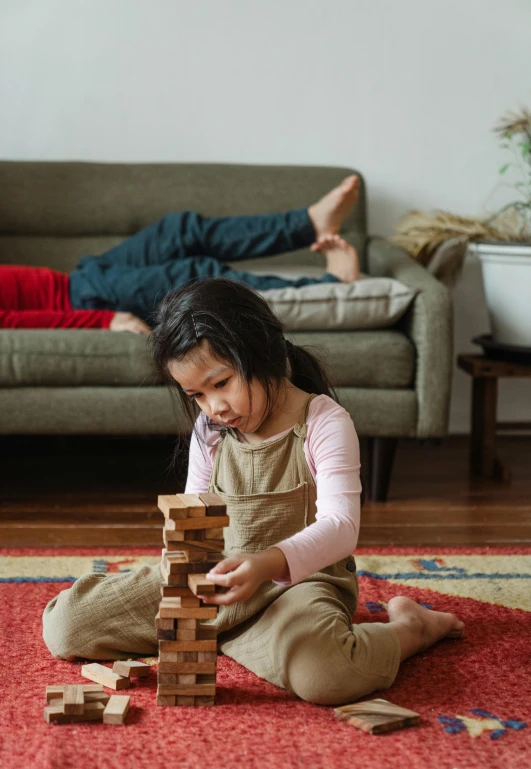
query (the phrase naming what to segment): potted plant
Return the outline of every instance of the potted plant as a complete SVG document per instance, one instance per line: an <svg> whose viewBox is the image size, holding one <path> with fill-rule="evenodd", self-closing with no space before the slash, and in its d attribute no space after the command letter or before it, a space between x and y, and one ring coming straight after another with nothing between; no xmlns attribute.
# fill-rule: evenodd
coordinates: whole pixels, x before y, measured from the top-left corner
<svg viewBox="0 0 531 769"><path fill-rule="evenodd" d="M512 158L500 168L500 174L505 175L510 171L518 173L519 179L511 185L519 197L486 219L468 219L441 210L429 215L418 211L409 212L396 227L398 234L391 239L425 265L429 270L446 283L455 283L467 253L475 253L481 261L486 300L490 316L493 344L521 348L531 348L531 111L523 107L519 112L506 114L494 130L502 141L502 148L512 153Z"/></svg>

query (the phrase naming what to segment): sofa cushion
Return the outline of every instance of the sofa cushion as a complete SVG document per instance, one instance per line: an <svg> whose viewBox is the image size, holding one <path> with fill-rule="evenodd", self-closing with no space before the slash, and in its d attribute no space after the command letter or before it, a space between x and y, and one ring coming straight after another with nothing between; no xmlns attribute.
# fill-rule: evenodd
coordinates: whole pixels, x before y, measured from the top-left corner
<svg viewBox="0 0 531 769"><path fill-rule="evenodd" d="M154 367L147 338L127 332L114 332L94 330L6 330L0 331L0 387L34 387L38 386L61 387L117 386L146 387L159 382ZM415 348L406 336L395 330L374 331L331 331L289 334L293 343L305 345L322 359L335 386L393 388L410 387L413 381L415 364Z"/></svg>
<svg viewBox="0 0 531 769"><path fill-rule="evenodd" d="M416 291L393 279L384 277L378 278L367 277L351 283L320 283L297 288L289 287L264 291L262 294L272 309L289 330L360 329L382 328L392 326L405 312L414 298Z"/></svg>

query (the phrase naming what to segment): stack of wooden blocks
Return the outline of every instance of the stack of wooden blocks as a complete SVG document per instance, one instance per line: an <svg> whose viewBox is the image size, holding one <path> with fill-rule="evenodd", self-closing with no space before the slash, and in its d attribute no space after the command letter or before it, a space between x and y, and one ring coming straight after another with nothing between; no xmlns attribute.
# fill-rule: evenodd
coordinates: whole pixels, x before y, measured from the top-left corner
<svg viewBox="0 0 531 769"><path fill-rule="evenodd" d="M166 518L163 531L164 543L161 566L163 582L161 589L162 598L156 620L157 635L159 642L159 656L157 704L169 706L213 705L215 700L217 651L216 628L202 624L202 620L213 620L217 615L218 607L204 605L197 596L216 593L216 586L206 579L206 573L223 558L222 552L224 547L223 528L229 525L229 518L226 514L226 507L219 495L207 493L199 495L185 494L158 496L158 506Z"/></svg>

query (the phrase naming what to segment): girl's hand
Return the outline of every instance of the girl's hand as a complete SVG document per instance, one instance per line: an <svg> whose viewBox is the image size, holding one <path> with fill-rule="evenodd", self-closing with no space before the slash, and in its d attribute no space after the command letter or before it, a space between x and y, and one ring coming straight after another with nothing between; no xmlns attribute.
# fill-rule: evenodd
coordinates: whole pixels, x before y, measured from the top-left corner
<svg viewBox="0 0 531 769"><path fill-rule="evenodd" d="M206 604L229 605L249 599L263 582L271 580L289 581L289 569L285 556L280 549L274 547L259 553L249 554L244 553L225 559L218 564L205 576L208 580L220 586L228 588L228 592L197 596Z"/></svg>

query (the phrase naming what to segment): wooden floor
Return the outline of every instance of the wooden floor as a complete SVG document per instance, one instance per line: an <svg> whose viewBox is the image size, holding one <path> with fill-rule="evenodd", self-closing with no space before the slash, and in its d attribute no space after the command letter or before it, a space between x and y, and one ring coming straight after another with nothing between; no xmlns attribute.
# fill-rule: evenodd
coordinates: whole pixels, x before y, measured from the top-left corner
<svg viewBox="0 0 531 769"><path fill-rule="evenodd" d="M183 457L172 467L172 442L169 438L25 437L0 437L0 544L14 547L120 545L161 545L162 516L155 507L157 494L183 492L185 461ZM492 545L531 544L531 437L498 437L497 444L499 453L513 471L511 484L468 478L468 439L454 436L433 447L406 440L399 443L388 503L367 503L363 506L360 546L406 545L413 546Z"/></svg>

